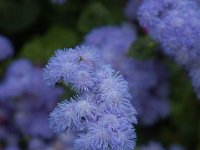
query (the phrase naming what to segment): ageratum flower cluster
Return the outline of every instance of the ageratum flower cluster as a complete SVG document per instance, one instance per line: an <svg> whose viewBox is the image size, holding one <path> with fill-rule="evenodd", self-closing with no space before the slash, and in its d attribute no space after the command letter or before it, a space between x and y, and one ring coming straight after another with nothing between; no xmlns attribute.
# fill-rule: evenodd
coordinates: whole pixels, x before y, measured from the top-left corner
<svg viewBox="0 0 200 150"><path fill-rule="evenodd" d="M12 55L14 51L13 45L11 43L9 39L4 36L0 35L0 61L1 61Z"/></svg>
<svg viewBox="0 0 200 150"><path fill-rule="evenodd" d="M40 68L33 66L28 60L20 59L22 60L17 60L10 65L7 71L5 79L0 85L0 130L5 131L2 135L0 131L0 139L3 141L7 141L8 138L13 137L13 135L19 135L23 134L23 136L36 137L41 137L45 139L52 138L52 134L49 128L47 128L48 124L48 117L49 113L54 107L59 97L63 92L61 88L55 88L55 89L43 86L42 70Z"/></svg>
<svg viewBox="0 0 200 150"><path fill-rule="evenodd" d="M172 56L181 64L187 64L194 60L198 60L200 53L200 42L199 44L200 34L199 30L200 28L200 12L199 7L195 1L185 0L153 0L155 1L148 0L144 0L144 1L140 8L138 12L139 21L143 27L147 28L151 35L162 44L164 52ZM187 20L190 19L190 21Z"/></svg>
<svg viewBox="0 0 200 150"><path fill-rule="evenodd" d="M55 56L52 57L44 70L44 80L47 85L53 86L58 82L62 82L72 87L77 92L77 96L68 100L66 100L58 104L58 105L50 115L50 126L56 133L60 133L64 132L72 135L75 137L74 142L74 149L81 150L105 150L109 149L116 150L132 150L135 145L135 139L136 137L133 125L137 123L136 116L135 118L136 113L135 109L130 102L131 96L128 91L128 87L127 83L119 73L114 71L110 66L104 64L95 49L84 46L83 46L72 49L59 50L55 52Z"/></svg>
<svg viewBox="0 0 200 150"><path fill-rule="evenodd" d="M188 70L194 86L200 99L200 83L198 78L200 70L200 59L199 61L200 53L200 12L200 8L196 1L184 0L144 0L143 4L140 7L138 13L138 17L141 25L147 29L152 37L161 43L164 52L168 55L172 57L180 64L185 66Z"/></svg>
<svg viewBox="0 0 200 150"><path fill-rule="evenodd" d="M131 45L136 40L136 34L134 28L127 24L120 26L107 26L93 29L90 33L86 35L84 43L88 45L91 45L100 49L99 53L103 56L102 59L105 62L111 64L113 68L120 71L128 82L131 94L134 97L131 102L133 103L137 110L138 114L139 122L143 125L151 125L160 119L167 117L169 113L169 106L167 98L168 94L167 74L163 66L159 62L151 61L140 61L130 57L128 57L128 51Z"/></svg>

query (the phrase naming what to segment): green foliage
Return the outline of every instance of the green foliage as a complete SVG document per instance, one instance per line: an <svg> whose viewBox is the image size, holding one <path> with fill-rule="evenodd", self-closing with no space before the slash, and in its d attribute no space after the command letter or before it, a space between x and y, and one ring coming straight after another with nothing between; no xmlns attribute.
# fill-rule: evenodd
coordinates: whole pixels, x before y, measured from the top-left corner
<svg viewBox="0 0 200 150"><path fill-rule="evenodd" d="M129 55L137 59L143 60L148 59L152 59L157 57L157 46L158 46L156 42L155 44L155 41L148 36L143 36L145 37L138 37L138 38L133 44L129 50Z"/></svg>
<svg viewBox="0 0 200 150"><path fill-rule="evenodd" d="M22 48L20 55L20 57L23 57L31 60L36 63L41 64L47 62L47 61L53 54L54 50L58 49L59 48L73 47L74 46L78 43L78 35L73 31L64 27L57 26L53 26L55 27L50 28L46 34L42 36L37 36L35 37L24 45Z"/></svg>
<svg viewBox="0 0 200 150"><path fill-rule="evenodd" d="M103 5L100 3L93 3L88 6L87 6L80 16L79 21L78 19L78 24L77 26L79 31L83 32L87 32L93 28L93 27L100 26L106 24L112 23L112 19L111 14L107 8Z"/></svg>
<svg viewBox="0 0 200 150"><path fill-rule="evenodd" d="M199 101L198 101L194 92L194 90L191 84L191 82L186 72L170 60L169 62L168 60L168 64L170 71L171 75L170 88L171 94L170 92L171 106L171 116L172 126L176 128L177 137L179 134L179 137L184 144L189 145L193 145L189 148L195 149L196 145L198 142L198 135L199 121L196 119L199 117L200 109ZM174 136L174 131L173 134Z"/></svg>
<svg viewBox="0 0 200 150"><path fill-rule="evenodd" d="M103 3L96 1L98 2L93 2L87 6L85 8L81 14L78 20L77 27L79 31L85 33L89 31L93 28L98 26L102 26L106 24L113 24L121 22L122 18L121 15L117 15L120 13L120 8L118 4L118 10L114 9L107 8Z"/></svg>

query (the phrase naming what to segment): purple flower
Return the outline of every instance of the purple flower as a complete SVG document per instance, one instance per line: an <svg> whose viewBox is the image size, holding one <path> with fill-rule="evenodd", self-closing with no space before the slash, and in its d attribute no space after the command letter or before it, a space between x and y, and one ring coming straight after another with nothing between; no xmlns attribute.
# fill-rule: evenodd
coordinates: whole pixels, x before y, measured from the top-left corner
<svg viewBox="0 0 200 150"><path fill-rule="evenodd" d="M84 43L85 44L91 45L97 47L101 52L102 58L108 63L112 65L112 63L117 63L123 56L127 54L128 50L133 42L135 41L136 37L136 33L134 29L131 25L127 24L123 24L123 25L119 27L115 26L109 26L97 28L93 29L88 35L86 35ZM117 54L113 57L113 53Z"/></svg>
<svg viewBox="0 0 200 150"><path fill-rule="evenodd" d="M138 14L138 18L141 25L147 29L152 37L161 43L164 52L168 55L174 58L179 64L183 65L187 68L190 73L191 78L196 91L199 97L199 90L200 84L197 78L199 74L199 69L200 45L200 13L199 6L196 1L182 0L157 0L153 1L149 0L144 0L144 1L139 9ZM190 21L187 19L190 18Z"/></svg>
<svg viewBox="0 0 200 150"><path fill-rule="evenodd" d="M57 82L63 82L68 85L71 85L73 89L75 89L77 93L77 97L66 100L58 105L50 115L50 125L53 130L58 133L61 132L71 133L75 136L74 143L75 149L81 150L96 149L96 150L109 148L115 150L125 149L130 150L134 148L136 135L132 125L137 123L136 116L135 118L136 112L130 101L131 97L128 91L128 85L121 75L117 73L111 68L103 63L99 58L98 54L94 48L83 46L72 49L66 49L63 51L60 50L56 52L54 57L52 57L44 70L44 78L47 82L48 85L53 85ZM53 72L58 72L63 74L54 75ZM82 76L84 80L80 80Z"/></svg>
<svg viewBox="0 0 200 150"><path fill-rule="evenodd" d="M141 6L138 12L139 20L142 26L144 26L156 40L158 40L161 44L165 53L172 56L176 59L178 63L183 64L188 64L191 60L196 59L200 56L199 49L200 43L199 45L200 33L199 31L200 27L200 13L198 5L193 1L184 0L180 1L176 0L175 1L169 0L154 0L156 1L145 0ZM186 19L190 18L189 23Z"/></svg>
<svg viewBox="0 0 200 150"><path fill-rule="evenodd" d="M145 125L151 125L159 119L163 119L169 115L169 105L167 100L168 94L168 83L167 85L168 78L166 69L161 65L157 62L151 61L140 61L133 58L128 57L128 50L131 45L134 41L136 36L133 28L129 25L125 25L121 27L110 26L93 29L90 33L87 34L85 38L85 43L96 47L100 49L99 52L102 57L104 62L111 64L114 68L120 71L124 76L128 82L128 85L130 89L130 92L133 97L132 102L136 108L138 112L139 122ZM100 94L103 99L107 98L111 103L112 99L109 97L120 97L120 93L114 92L119 90L124 89L123 86L127 86L125 84L113 87L108 90L109 86L113 86L109 84L101 84L103 90L105 95ZM114 77L109 80L117 81L119 84L120 77L116 78L116 80ZM112 73L105 70L109 77ZM106 109L110 105L105 105ZM127 93L123 95L129 96ZM102 78L102 76L99 77Z"/></svg>
<svg viewBox="0 0 200 150"><path fill-rule="evenodd" d="M11 64L7 70L5 79L0 86L0 102L3 107L2 112L2 116L7 120L0 125L0 129L4 128L4 124L10 124L7 126L5 126L6 130L10 130L9 126L13 126L13 123L16 128L18 128L14 131L17 135L19 130L24 136L38 137L47 138L52 138L52 133L48 127L49 122L48 121L48 117L49 113L58 101L58 98L63 92L61 88L53 88L45 87L43 83L42 72L40 68L33 66L29 61L21 59L16 61Z"/></svg>

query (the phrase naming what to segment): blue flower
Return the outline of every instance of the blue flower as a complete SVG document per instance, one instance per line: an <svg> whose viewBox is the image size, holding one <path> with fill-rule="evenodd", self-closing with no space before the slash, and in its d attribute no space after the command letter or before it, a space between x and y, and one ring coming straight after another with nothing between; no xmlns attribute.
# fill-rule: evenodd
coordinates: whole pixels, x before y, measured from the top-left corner
<svg viewBox="0 0 200 150"><path fill-rule="evenodd" d="M156 40L159 41L163 49L164 53L175 59L178 64L185 66L190 73L191 78L196 91L199 97L199 89L200 85L197 79L198 73L198 67L200 63L199 59L200 55L200 15L199 6L196 1L182 0L157 0L153 1L149 0L144 0L144 1L139 9L138 14L138 18L140 22L141 26L145 27L149 32L152 37ZM187 21L189 17L190 21Z"/></svg>
<svg viewBox="0 0 200 150"><path fill-rule="evenodd" d="M48 127L49 122L48 117L50 110L52 110L58 100L58 97L62 94L63 90L60 88L56 88L52 89L43 85L42 72L41 68L36 67L27 60L21 59L15 61L11 63L7 70L5 78L0 86L0 102L3 107L2 111L7 113L6 119L9 120L6 124L5 130L9 133L14 130L16 133L20 132L23 136L40 137L47 139L52 138L52 133ZM16 132L14 128L12 131L9 127L13 125L19 129Z"/></svg>
<svg viewBox="0 0 200 150"><path fill-rule="evenodd" d="M65 101L59 104L50 115L50 126L53 131L58 132L62 132L68 129L73 129L78 126L77 121L78 123L77 117L74 111L75 107L74 108L75 101L73 100L70 101L72 102Z"/></svg>
<svg viewBox="0 0 200 150"><path fill-rule="evenodd" d="M59 103L50 115L50 125L53 130L58 133L63 132L71 132L77 137L74 139L75 149L80 150L101 150L105 149L122 150L124 149L129 150L133 149L135 145L135 139L136 137L133 125L137 123L135 108L131 105L130 100L131 97L128 91L128 85L124 78L107 65L105 65L96 49L93 47L81 46L74 49L65 49L63 52L59 51L59 54L64 53L66 59L63 59L63 55L59 55L56 52L56 56L52 57L44 70L44 79L51 79L47 81L54 81L50 85L59 82L63 82L76 90L77 94L76 98L71 98L70 100ZM57 69L63 74L56 76L52 73L49 77L49 72L55 73ZM64 69L63 64L67 64ZM75 68L71 67L75 65Z"/></svg>
<svg viewBox="0 0 200 150"><path fill-rule="evenodd" d="M126 106L131 104L129 104L129 99L133 103L136 108L138 112L139 123L145 125L151 125L159 119L166 118L169 114L169 104L167 100L168 92L168 78L166 69L159 62L149 61L140 61L130 57L128 57L128 50L132 43L134 43L136 36L134 29L129 25L126 24L120 27L116 26L108 26L96 28L94 29L86 35L84 43L89 44L98 48L103 61L110 64L114 69L119 70L128 82L129 89L133 99L130 94L124 93L128 90L123 91L122 89L127 89L127 83L121 82L121 77L113 70L109 66L105 66L97 72L97 76L101 82L99 86L102 92L98 100L101 104L102 109L105 109L106 111L111 110L116 113L120 113L126 110L129 112L134 112L127 109L133 109ZM124 104L120 105L120 109L115 106L118 99L123 99ZM109 99L102 104L102 99ZM120 93L115 91L122 91ZM156 3L153 0L152 3ZM134 121L134 118L130 119Z"/></svg>
<svg viewBox="0 0 200 150"><path fill-rule="evenodd" d="M144 1L140 8L138 12L138 17L140 22L143 27L147 28L152 37L153 37L160 42L162 46L165 53L175 58L179 64L186 64L190 63L190 61L194 59L198 59L199 55L200 55L199 51L199 47L200 31L199 33L200 25L200 12L197 4L193 1L184 0L180 1L174 0L176 1L168 0L158 0L152 1L148 0L144 0ZM190 22L187 21L188 18L190 18Z"/></svg>

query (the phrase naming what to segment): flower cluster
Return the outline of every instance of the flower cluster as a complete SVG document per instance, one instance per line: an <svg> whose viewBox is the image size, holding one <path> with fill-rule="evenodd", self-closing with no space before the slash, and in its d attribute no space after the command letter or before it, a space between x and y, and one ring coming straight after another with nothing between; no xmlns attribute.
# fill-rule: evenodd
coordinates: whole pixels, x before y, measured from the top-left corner
<svg viewBox="0 0 200 150"><path fill-rule="evenodd" d="M140 61L133 58L128 57L128 51L131 45L136 39L136 34L133 28L129 25L126 24L121 27L111 26L103 27L94 29L90 33L86 35L84 43L99 48L104 62L111 64L113 68L120 71L124 76L128 82L130 88L131 94L135 97L132 101L137 110L139 119L139 123L141 123L144 125L151 125L160 118L165 118L169 113L169 105L167 99L168 94L167 73L162 65L159 64L159 62L151 61Z"/></svg>
<svg viewBox="0 0 200 150"><path fill-rule="evenodd" d="M147 29L152 37L161 43L164 52L168 55L172 57L180 64L185 66L188 70L194 86L196 90L199 98L200 96L200 83L197 77L200 71L199 65L200 63L199 59L200 55L200 14L200 8L196 1L184 0L155 0L153 1L149 0L145 0L140 7L138 13L138 17L141 25Z"/></svg>
<svg viewBox="0 0 200 150"><path fill-rule="evenodd" d="M95 49L90 47L83 46L70 49L59 50L55 52L55 56L52 57L44 70L44 80L47 85L53 86L58 82L62 82L72 87L77 92L77 96L68 100L66 100L58 104L58 105L50 115L50 126L56 133L60 133L64 132L74 136L74 148L80 150L104 150L108 149L119 150L131 150L134 148L136 136L133 125L137 123L136 116L135 118L136 113L135 109L130 102L131 96L128 91L128 87L127 83L123 78L123 77L116 72L110 67L104 64Z"/></svg>
<svg viewBox="0 0 200 150"><path fill-rule="evenodd" d="M93 29L91 32L86 35L85 39L84 44L89 45L95 46L95 47L99 48L103 59L107 61L105 62L114 65L112 64L116 64L120 63L118 61L124 58L125 54L126 56L131 45L136 39L136 33L133 27L129 24L124 24L120 27L116 26L109 26L97 28Z"/></svg>
<svg viewBox="0 0 200 150"><path fill-rule="evenodd" d="M149 0L144 0L144 1L140 8L138 12L138 17L140 22L143 27L147 28L151 35L162 44L163 49L165 53L172 56L181 64L188 64L193 60L197 60L200 55L199 49L200 47L199 38L200 40L200 31L199 33L200 25L200 13L199 8L195 1L183 0L157 0L153 1ZM190 21L187 19L190 18Z"/></svg>
<svg viewBox="0 0 200 150"><path fill-rule="evenodd" d="M1 35L0 36L0 61L5 59L13 54L14 50L12 45L9 39Z"/></svg>
<svg viewBox="0 0 200 150"><path fill-rule="evenodd" d="M52 137L51 129L47 128L48 124L48 115L51 110L55 105L59 97L63 92L61 88L54 89L43 86L42 70L37 67L35 67L27 60L22 59L14 62L10 65L7 71L5 80L0 84L0 130L4 130L4 134L0 132L0 139L6 140L13 134L19 135L19 131L25 136L35 137L50 138ZM13 124L15 124L15 128L12 128Z"/></svg>

